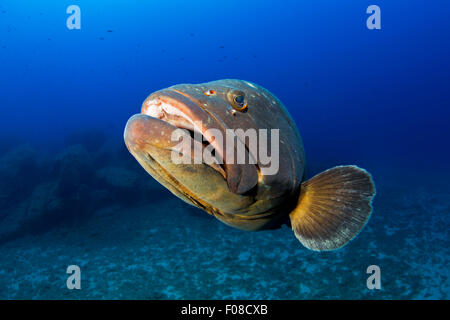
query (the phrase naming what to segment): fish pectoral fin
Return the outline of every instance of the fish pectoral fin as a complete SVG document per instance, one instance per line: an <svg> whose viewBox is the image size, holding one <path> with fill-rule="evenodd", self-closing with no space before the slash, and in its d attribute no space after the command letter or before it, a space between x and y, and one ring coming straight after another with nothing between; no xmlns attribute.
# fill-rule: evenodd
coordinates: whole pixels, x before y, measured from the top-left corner
<svg viewBox="0 0 450 320"><path fill-rule="evenodd" d="M355 237L365 225L369 218L372 211L372 201L375 194L375 187L370 174L365 170L355 166L338 166L325 171L302 183L299 199L296 207L290 214L291 225L297 239L306 247L314 251L334 250L342 247Z"/></svg>

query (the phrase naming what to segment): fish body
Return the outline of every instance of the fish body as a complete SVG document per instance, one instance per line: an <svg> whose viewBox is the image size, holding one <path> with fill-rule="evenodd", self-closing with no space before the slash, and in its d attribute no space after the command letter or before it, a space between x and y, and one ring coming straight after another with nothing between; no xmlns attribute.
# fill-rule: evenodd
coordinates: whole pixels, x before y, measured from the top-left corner
<svg viewBox="0 0 450 320"><path fill-rule="evenodd" d="M305 154L301 138L295 123L280 100L263 87L247 81L228 79L199 84L180 84L152 93L143 103L141 113L131 117L126 126L124 136L127 148L148 173L181 199L202 209L232 227L250 231L278 228L284 224L290 225L300 242L312 250L331 250L343 246L357 234L367 221L372 210L371 203L375 190L371 176L364 170L354 166L343 166L330 169L305 182ZM185 161L179 162L173 154L180 156ZM205 155L209 155L209 161L205 161ZM195 155L202 154L200 161Z"/></svg>

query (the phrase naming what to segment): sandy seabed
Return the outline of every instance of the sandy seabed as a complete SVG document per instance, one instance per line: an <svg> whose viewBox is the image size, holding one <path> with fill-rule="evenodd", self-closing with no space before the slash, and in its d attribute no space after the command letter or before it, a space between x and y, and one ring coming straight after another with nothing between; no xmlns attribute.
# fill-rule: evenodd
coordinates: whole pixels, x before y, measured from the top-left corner
<svg viewBox="0 0 450 320"><path fill-rule="evenodd" d="M244 232L228 227L201 211L185 204L168 193L156 201L131 208L120 206L105 207L82 221L65 223L42 234L28 235L3 243L0 247L0 298L5 299L403 299L450 299L449 265L450 261L448 234L449 227L450 195L444 192L427 192L423 190L396 189L386 185L379 189L374 205L375 209L370 221L358 237L343 249L333 252L312 252L302 247L289 228L262 232ZM374 264L381 267L382 290L370 290L366 288L367 267ZM81 290L69 290L66 286L66 267L73 264L81 267Z"/></svg>

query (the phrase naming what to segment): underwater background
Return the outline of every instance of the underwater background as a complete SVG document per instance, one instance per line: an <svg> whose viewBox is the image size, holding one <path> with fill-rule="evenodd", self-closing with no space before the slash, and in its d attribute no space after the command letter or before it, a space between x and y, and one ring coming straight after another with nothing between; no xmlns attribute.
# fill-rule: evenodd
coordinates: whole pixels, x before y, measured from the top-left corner
<svg viewBox="0 0 450 320"><path fill-rule="evenodd" d="M450 92L450 1L354 1L247 0L59 1L0 0L0 299L449 299L450 153L449 146ZM140 112L141 103L152 92L177 83L198 83L227 78L245 79L264 86L281 99L297 123L305 146L308 177L335 165L354 164L371 171L377 187L372 217L357 238L339 251L317 253L304 248L287 226L278 230L252 233L232 229L200 210L183 203L149 176L128 152L123 141L123 130L129 116ZM67 290L67 266L80 265L82 273L82 290ZM374 4L381 8L381 30L368 30L366 7ZM381 270L381 290L368 290L366 268L377 264ZM68 30L66 8L74 4L81 8L81 29Z"/></svg>

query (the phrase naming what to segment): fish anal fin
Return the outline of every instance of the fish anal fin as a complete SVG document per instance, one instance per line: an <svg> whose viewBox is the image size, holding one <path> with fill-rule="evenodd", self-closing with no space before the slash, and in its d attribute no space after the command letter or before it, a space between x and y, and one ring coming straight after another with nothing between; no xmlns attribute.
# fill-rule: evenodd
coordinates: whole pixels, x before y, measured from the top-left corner
<svg viewBox="0 0 450 320"><path fill-rule="evenodd" d="M292 228L299 241L306 247L314 251L334 250L344 246L358 234L367 222L372 212L372 201L375 194L375 187L371 176L367 171L356 166L338 166L325 171L315 176L301 185L301 190L297 206L290 214Z"/></svg>

